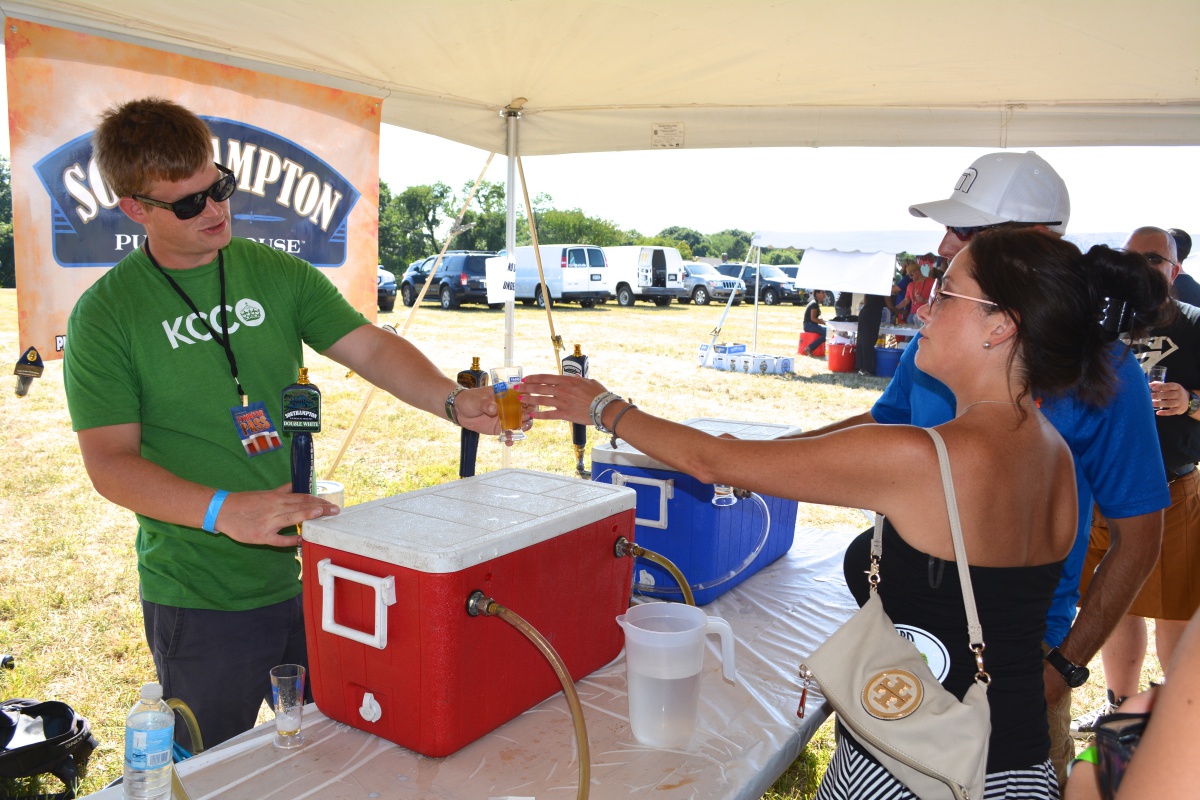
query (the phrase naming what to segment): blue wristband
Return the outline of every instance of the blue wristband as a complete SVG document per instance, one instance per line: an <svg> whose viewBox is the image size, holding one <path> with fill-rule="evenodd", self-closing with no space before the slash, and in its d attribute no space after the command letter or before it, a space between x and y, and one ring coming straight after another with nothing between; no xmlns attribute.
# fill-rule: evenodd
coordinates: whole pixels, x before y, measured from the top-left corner
<svg viewBox="0 0 1200 800"><path fill-rule="evenodd" d="M220 510L229 492L225 490L217 490L211 499L207 509L203 523L203 530L210 533L217 533L216 527L216 521Z"/></svg>

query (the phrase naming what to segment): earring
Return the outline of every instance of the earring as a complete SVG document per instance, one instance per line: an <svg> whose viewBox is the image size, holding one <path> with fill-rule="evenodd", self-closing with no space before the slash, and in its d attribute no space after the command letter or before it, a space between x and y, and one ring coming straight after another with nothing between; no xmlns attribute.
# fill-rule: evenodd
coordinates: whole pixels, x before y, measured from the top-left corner
<svg viewBox="0 0 1200 800"><path fill-rule="evenodd" d="M991 347L991 343L989 342L984 342L983 344L983 348L986 349L990 349Z"/></svg>

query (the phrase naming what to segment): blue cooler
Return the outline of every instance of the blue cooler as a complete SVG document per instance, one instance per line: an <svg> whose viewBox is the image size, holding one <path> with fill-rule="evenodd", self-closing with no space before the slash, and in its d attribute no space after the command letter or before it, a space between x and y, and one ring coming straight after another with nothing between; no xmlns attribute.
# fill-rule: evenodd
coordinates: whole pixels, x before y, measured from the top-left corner
<svg viewBox="0 0 1200 800"><path fill-rule="evenodd" d="M796 501L757 495L738 500L733 506L714 506L714 486L674 470L619 439L616 449L608 442L592 448L592 480L626 486L636 492L635 543L668 558L684 573L699 606L711 602L784 554L793 543L798 505ZM792 426L703 418L696 418L681 423L716 436L725 432L742 439L775 439L801 430ZM638 559L634 572L634 593L681 602L684 597L675 579L666 570L644 559Z"/></svg>

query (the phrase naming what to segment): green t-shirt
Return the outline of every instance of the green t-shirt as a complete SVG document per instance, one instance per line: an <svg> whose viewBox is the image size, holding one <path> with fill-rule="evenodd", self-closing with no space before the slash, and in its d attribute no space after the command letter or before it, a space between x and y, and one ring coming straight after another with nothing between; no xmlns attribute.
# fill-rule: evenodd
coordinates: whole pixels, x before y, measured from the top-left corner
<svg viewBox="0 0 1200 800"><path fill-rule="evenodd" d="M122 260L83 294L70 315L64 361L64 381L73 430L140 422L142 456L178 476L201 485L233 492L274 489L290 480L290 437L275 451L250 458L241 444L230 410L240 403L224 347L218 344L140 248ZM281 421L280 392L295 381L302 361L302 341L320 352L368 321L354 309L322 273L304 261L248 240L236 238L223 250L229 337L248 402L263 401L277 430ZM143 599L180 607L237 611L261 607L295 597L300 590L295 549L245 545L224 536L139 515L136 546ZM170 274L216 331L221 331L218 261Z"/></svg>

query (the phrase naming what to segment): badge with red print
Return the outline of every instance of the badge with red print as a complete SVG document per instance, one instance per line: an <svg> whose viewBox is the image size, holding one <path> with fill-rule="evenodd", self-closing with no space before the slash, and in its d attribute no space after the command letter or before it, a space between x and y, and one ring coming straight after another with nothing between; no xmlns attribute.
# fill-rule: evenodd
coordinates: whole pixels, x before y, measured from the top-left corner
<svg viewBox="0 0 1200 800"><path fill-rule="evenodd" d="M239 436L248 456L252 457L275 450L282 446L280 435L276 430L262 401L257 401L244 406L230 408L232 417Z"/></svg>

